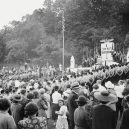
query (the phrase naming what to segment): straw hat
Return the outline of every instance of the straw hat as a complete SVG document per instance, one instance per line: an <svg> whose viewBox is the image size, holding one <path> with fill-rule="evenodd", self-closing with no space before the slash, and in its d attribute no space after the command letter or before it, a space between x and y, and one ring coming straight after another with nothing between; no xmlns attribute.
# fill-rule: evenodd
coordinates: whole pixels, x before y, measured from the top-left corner
<svg viewBox="0 0 129 129"><path fill-rule="evenodd" d="M16 94L12 96L12 100L19 102L22 100L21 95L17 94Z"/></svg>
<svg viewBox="0 0 129 129"><path fill-rule="evenodd" d="M105 102L115 101L116 100L116 96L115 95L110 93L106 90L105 91L97 92L94 93L94 96L97 100Z"/></svg>
<svg viewBox="0 0 129 129"><path fill-rule="evenodd" d="M77 82L73 82L71 86L72 91L73 90L81 88L79 87L79 83Z"/></svg>

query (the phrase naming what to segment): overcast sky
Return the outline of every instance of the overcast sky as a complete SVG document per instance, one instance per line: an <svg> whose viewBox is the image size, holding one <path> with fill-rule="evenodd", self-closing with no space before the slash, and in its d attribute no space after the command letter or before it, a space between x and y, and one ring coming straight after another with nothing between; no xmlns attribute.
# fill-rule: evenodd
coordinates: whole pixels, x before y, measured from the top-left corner
<svg viewBox="0 0 129 129"><path fill-rule="evenodd" d="M44 0L0 0L0 29L5 25L7 25L10 21L17 20L21 20L22 16L25 16L27 14L32 14L32 13L34 10L42 7L43 3Z"/></svg>

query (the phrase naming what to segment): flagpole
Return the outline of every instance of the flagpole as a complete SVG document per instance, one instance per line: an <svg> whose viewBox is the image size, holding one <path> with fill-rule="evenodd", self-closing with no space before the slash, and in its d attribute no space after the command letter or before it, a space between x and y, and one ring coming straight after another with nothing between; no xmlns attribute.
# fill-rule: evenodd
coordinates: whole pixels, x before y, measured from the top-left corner
<svg viewBox="0 0 129 129"><path fill-rule="evenodd" d="M65 68L65 64L64 59L65 61L64 55L64 51L65 37L65 20L64 13L64 9L60 9L59 7L59 11L55 13L57 13L57 17L60 13L62 16L62 78L64 75Z"/></svg>
<svg viewBox="0 0 129 129"><path fill-rule="evenodd" d="M62 10L62 34L63 42L62 40L63 44L63 48L61 49L63 49L62 53L63 51L62 56L62 77L64 74L65 69L64 62L64 50L65 36L65 21L64 14L64 10Z"/></svg>

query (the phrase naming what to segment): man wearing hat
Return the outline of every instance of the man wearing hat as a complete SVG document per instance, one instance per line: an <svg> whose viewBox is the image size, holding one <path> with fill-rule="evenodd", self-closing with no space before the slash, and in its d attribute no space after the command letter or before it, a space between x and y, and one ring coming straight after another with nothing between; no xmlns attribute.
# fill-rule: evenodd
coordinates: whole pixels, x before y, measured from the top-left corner
<svg viewBox="0 0 129 129"><path fill-rule="evenodd" d="M90 121L89 117L88 112L86 109L86 105L88 100L87 100L85 96L82 95L80 96L79 97L76 101L78 105L78 108L76 109L74 113L74 117L75 129L90 129L89 121Z"/></svg>
<svg viewBox="0 0 129 129"><path fill-rule="evenodd" d="M74 129L74 125L75 127L74 122L74 112L77 107L78 107L76 101L74 100L78 99L78 95L80 90L79 83L77 82L73 82L71 86L71 89L72 91L68 98L68 104L67 102L68 106L69 116L70 123L69 127L70 125L70 129Z"/></svg>
<svg viewBox="0 0 129 129"><path fill-rule="evenodd" d="M20 103L22 100L21 96L18 94L16 94L12 96L12 101L13 103L11 105L11 109L12 115L16 124L17 125L19 121L23 119L23 111L22 113L23 109L22 111L22 105Z"/></svg>
<svg viewBox="0 0 129 129"><path fill-rule="evenodd" d="M116 105L118 101L118 98L116 93L114 89L115 87L115 85L110 81L109 81L105 83L105 87L107 88L108 92L110 92L110 93L115 95L116 97L115 101L110 103L109 105L115 112L117 110Z"/></svg>
<svg viewBox="0 0 129 129"><path fill-rule="evenodd" d="M128 123L129 117L129 96L128 94L125 98L126 103L127 103L128 108L124 111L123 116L123 117L120 129L129 129L129 121Z"/></svg>
<svg viewBox="0 0 129 129"><path fill-rule="evenodd" d="M116 121L117 123L116 116L116 112L110 108L107 104L110 102L110 103L115 101L116 97L116 96L110 93L106 90L105 91L97 92L94 93L94 98L96 98L100 103L100 104L94 107L93 108L93 118L92 125L92 129L115 129L116 127Z"/></svg>

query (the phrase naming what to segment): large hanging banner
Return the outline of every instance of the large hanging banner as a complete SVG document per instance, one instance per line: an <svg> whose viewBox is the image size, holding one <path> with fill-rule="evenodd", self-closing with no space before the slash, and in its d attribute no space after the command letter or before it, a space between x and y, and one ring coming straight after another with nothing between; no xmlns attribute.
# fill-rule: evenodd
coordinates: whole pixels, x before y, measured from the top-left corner
<svg viewBox="0 0 129 129"><path fill-rule="evenodd" d="M110 62L113 62L112 52L114 51L114 42L111 42L114 40L112 39L108 40L103 40L99 41L103 43L101 43L101 56L102 62L108 62L106 63Z"/></svg>

